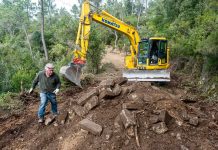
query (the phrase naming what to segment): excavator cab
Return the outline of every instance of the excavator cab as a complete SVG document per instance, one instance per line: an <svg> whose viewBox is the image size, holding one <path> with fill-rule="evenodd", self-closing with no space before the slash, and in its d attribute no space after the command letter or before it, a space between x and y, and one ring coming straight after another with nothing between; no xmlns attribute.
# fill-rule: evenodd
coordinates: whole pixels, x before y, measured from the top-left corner
<svg viewBox="0 0 218 150"><path fill-rule="evenodd" d="M169 65L169 49L167 46L167 42L166 38L157 37L153 37L148 39L143 39L139 42L138 47L138 52L136 60L137 61L136 66L132 68L128 68L128 64L127 67L123 72L123 76L128 78L129 81L155 81L166 82L170 81L170 72L168 71ZM127 58L129 57L128 55Z"/></svg>

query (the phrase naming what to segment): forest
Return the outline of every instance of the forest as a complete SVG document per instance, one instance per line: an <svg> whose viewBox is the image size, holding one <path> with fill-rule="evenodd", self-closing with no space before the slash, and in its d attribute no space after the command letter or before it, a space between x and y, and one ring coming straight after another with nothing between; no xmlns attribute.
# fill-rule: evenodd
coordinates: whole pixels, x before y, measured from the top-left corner
<svg viewBox="0 0 218 150"><path fill-rule="evenodd" d="M78 5L74 4L70 12L63 8L58 9L53 0L39 0L38 3L34 3L30 0L2 0L0 4L0 98L2 102L3 97L9 93L16 93L29 88L36 73L41 70L46 62L52 62L55 64L57 73L61 66L70 62L71 58L71 52L75 46L75 40L77 33L80 10L83 0L78 0ZM207 83L209 82L217 85L218 77L218 12L218 2L215 0L131 0L90 0L95 7L94 9L98 9L105 10L123 21L136 27L142 37L163 36L168 38L171 51L171 61L178 59L191 63L191 67L199 67L200 71L197 72L188 70L187 74L193 75L203 82ZM105 52L105 46L109 45L113 46L115 50L125 51L125 49L129 43L128 39L123 35L93 22L92 26L88 56L88 70L92 73L99 73L101 68L101 61Z"/></svg>

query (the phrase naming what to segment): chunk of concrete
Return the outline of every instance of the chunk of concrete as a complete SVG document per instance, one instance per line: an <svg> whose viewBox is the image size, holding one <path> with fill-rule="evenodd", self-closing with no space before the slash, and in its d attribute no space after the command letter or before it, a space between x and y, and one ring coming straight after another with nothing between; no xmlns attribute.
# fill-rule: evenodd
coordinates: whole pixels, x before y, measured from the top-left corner
<svg viewBox="0 0 218 150"><path fill-rule="evenodd" d="M108 98L109 97L113 97L113 95L114 95L112 90L110 89L112 88L108 88L104 89L104 90L100 92L99 97L99 99Z"/></svg>
<svg viewBox="0 0 218 150"><path fill-rule="evenodd" d="M83 117L88 113L88 109L87 111L84 107L78 105L74 105L76 106L73 106L73 109L76 114L81 117Z"/></svg>
<svg viewBox="0 0 218 150"><path fill-rule="evenodd" d="M152 129L155 133L160 134L162 134L168 131L168 129L165 123L164 122L160 122L156 124L153 124Z"/></svg>
<svg viewBox="0 0 218 150"><path fill-rule="evenodd" d="M115 132L119 132L123 130L124 126L123 127L123 122L122 122L120 114L115 118L114 124L115 130L116 128Z"/></svg>
<svg viewBox="0 0 218 150"><path fill-rule="evenodd" d="M99 87L103 87L108 88L109 87L113 87L115 83L113 79L106 79L108 80L103 80L99 85Z"/></svg>
<svg viewBox="0 0 218 150"><path fill-rule="evenodd" d="M94 122L87 119L83 119L83 120L79 122L80 127L85 130L90 132L95 135L99 135L100 136L101 135L103 128L102 130L102 126L99 125Z"/></svg>
<svg viewBox="0 0 218 150"><path fill-rule="evenodd" d="M129 80L125 77L119 77L114 79L115 84L122 85L124 84Z"/></svg>
<svg viewBox="0 0 218 150"><path fill-rule="evenodd" d="M143 101L144 95L143 93L133 93L129 95L128 98L130 101Z"/></svg>
<svg viewBox="0 0 218 150"><path fill-rule="evenodd" d="M92 89L91 91L84 95L79 99L78 98L77 104L82 106L83 105L93 96L99 95L98 94L98 90L96 89Z"/></svg>
<svg viewBox="0 0 218 150"><path fill-rule="evenodd" d="M103 134L106 140L110 140L112 136L113 132L111 129L105 128L107 129L104 129L102 136Z"/></svg>
<svg viewBox="0 0 218 150"><path fill-rule="evenodd" d="M83 106L89 111L95 107L99 104L99 101L97 96L93 96L93 97L89 99L91 100L88 100L86 104Z"/></svg>
<svg viewBox="0 0 218 150"><path fill-rule="evenodd" d="M68 117L68 113L69 115L68 111L63 111L65 112L62 112L58 115L57 120L59 123L64 124L65 124L66 121Z"/></svg>
<svg viewBox="0 0 218 150"><path fill-rule="evenodd" d="M149 121L151 124L155 124L155 123L159 122L159 117L156 115L152 115L151 117L150 115Z"/></svg>
<svg viewBox="0 0 218 150"><path fill-rule="evenodd" d="M116 84L114 88L112 90L113 96L117 96L121 93L122 89L120 86L121 85Z"/></svg>
<svg viewBox="0 0 218 150"><path fill-rule="evenodd" d="M189 125L190 124L194 126L197 126L199 123L198 117L190 117L189 121Z"/></svg>
<svg viewBox="0 0 218 150"><path fill-rule="evenodd" d="M189 121L189 116L186 110L184 110L181 112L181 116L184 121Z"/></svg>
<svg viewBox="0 0 218 150"><path fill-rule="evenodd" d="M132 86L122 87L122 89L121 93L122 97L127 95L128 94L129 94L135 91L136 90L135 85L130 85Z"/></svg>
<svg viewBox="0 0 218 150"><path fill-rule="evenodd" d="M152 96L148 94L144 94L143 101L144 99L144 102L148 103L152 102L153 98Z"/></svg>
<svg viewBox="0 0 218 150"><path fill-rule="evenodd" d="M166 110L161 110L159 115L158 120L166 123L167 125L169 123L172 118Z"/></svg>
<svg viewBox="0 0 218 150"><path fill-rule="evenodd" d="M122 109L135 110L139 110L143 109L144 105L145 104L141 101L136 101L138 102L132 101L124 103L123 103L122 107L124 108Z"/></svg>
<svg viewBox="0 0 218 150"><path fill-rule="evenodd" d="M133 113L126 109L123 109L120 114L120 116L125 128L128 128L129 126L136 125L136 119Z"/></svg>
<svg viewBox="0 0 218 150"><path fill-rule="evenodd" d="M46 126L51 124L55 119L55 116L48 116L50 117L46 118L45 123Z"/></svg>

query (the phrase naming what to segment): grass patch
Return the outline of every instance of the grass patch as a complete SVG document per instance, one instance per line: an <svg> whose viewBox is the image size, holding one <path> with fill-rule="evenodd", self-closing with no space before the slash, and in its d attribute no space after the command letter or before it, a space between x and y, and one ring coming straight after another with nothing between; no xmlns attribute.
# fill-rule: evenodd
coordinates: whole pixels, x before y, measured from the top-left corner
<svg viewBox="0 0 218 150"><path fill-rule="evenodd" d="M22 108L20 107L24 104L20 101L19 100L19 95L15 93L8 92L6 93L0 94L0 107L5 110L12 110Z"/></svg>

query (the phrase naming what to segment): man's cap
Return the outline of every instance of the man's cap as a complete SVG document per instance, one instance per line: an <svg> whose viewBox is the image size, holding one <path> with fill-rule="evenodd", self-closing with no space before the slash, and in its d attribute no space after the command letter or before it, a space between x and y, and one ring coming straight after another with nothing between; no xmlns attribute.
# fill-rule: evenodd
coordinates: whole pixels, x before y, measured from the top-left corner
<svg viewBox="0 0 218 150"><path fill-rule="evenodd" d="M52 63L48 63L45 65L45 69L54 69L54 65Z"/></svg>

